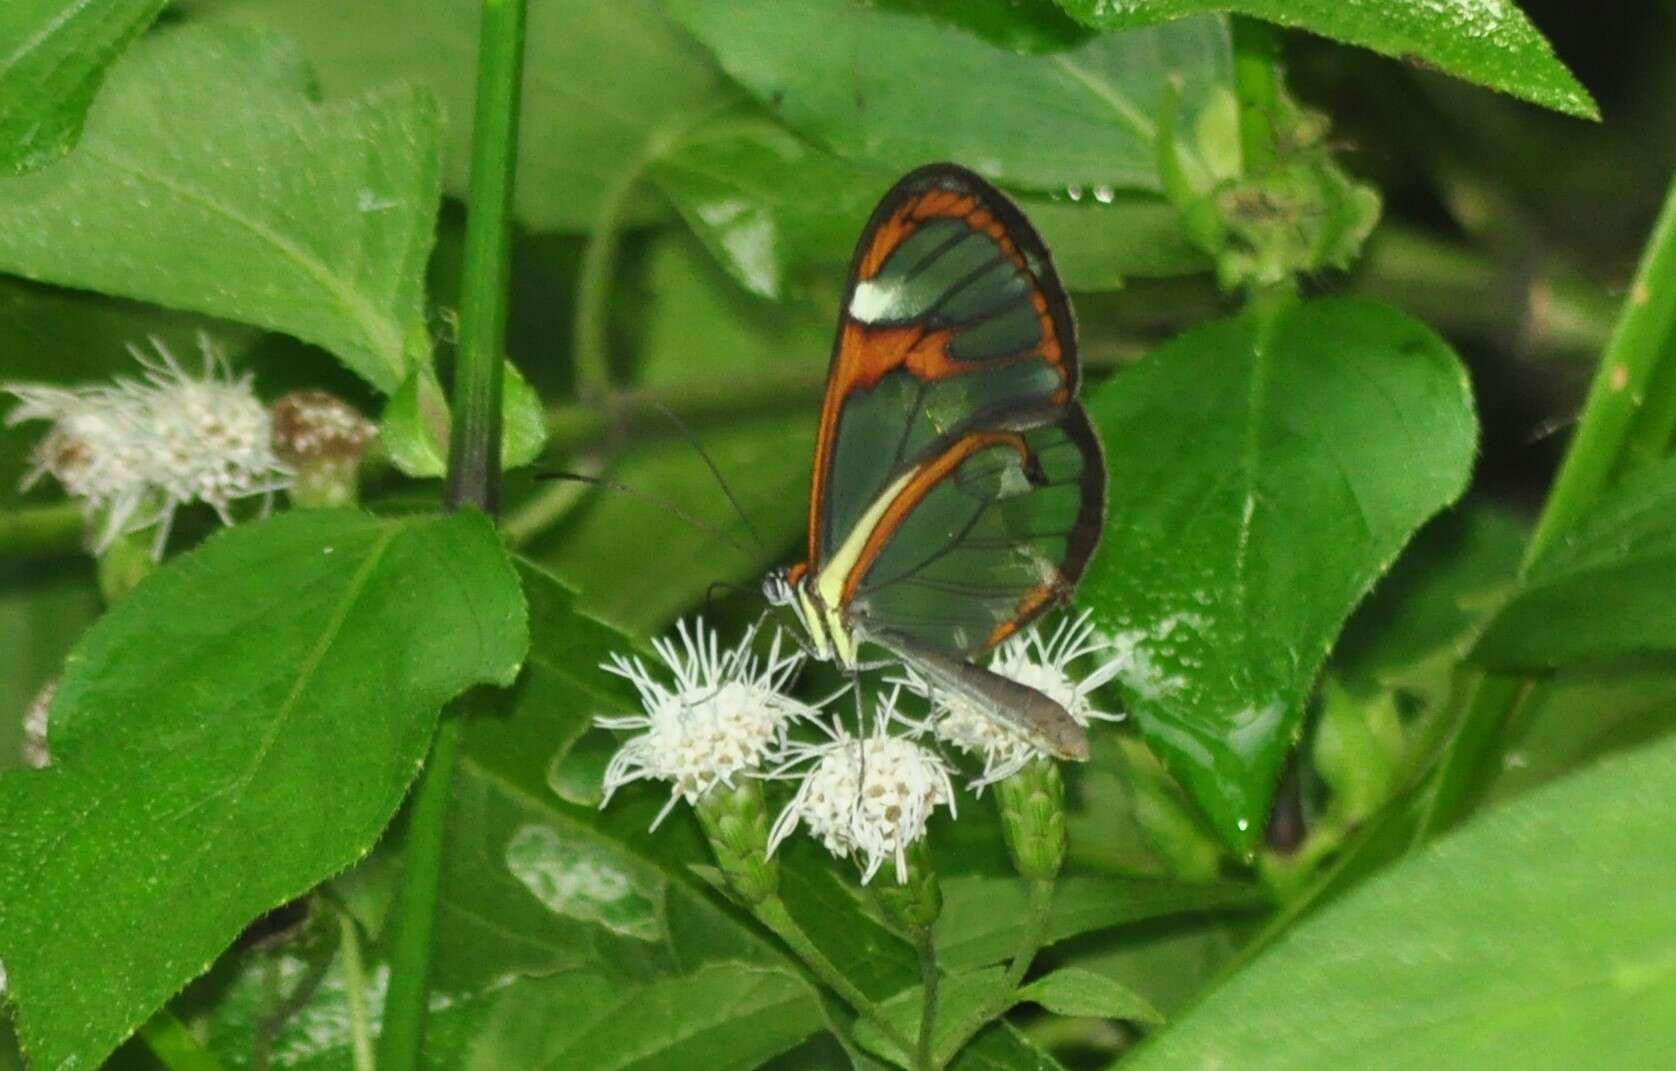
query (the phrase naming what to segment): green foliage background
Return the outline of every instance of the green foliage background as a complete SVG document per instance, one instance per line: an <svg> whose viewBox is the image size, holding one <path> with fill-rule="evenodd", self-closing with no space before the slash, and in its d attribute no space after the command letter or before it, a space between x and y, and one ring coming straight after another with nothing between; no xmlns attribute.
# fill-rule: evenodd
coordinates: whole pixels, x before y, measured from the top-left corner
<svg viewBox="0 0 1676 1071"><path fill-rule="evenodd" d="M638 785L598 811L600 776L613 743L590 719L632 703L600 663L797 552L817 406L844 269L860 222L899 172L936 158L973 166L1012 192L1052 246L1079 312L1089 405L1112 465L1110 526L1079 600L1124 647L1129 665L1105 699L1130 713L1068 777L1072 860L1045 925L1047 951L1024 989L996 996L1028 909L985 801L931 830L946 903L935 933L948 1016L998 1000L1013 1010L955 1057L954 1067L1656 1067L1676 1036L1676 834L1664 816L1676 787L1676 461L1676 216L1652 224L1676 157L1672 9L1580 11L1565 3L1290 0L536 0L530 15L515 217L501 538L481 516L437 516L460 275L478 4L387 0L13 0L0 11L0 382L80 383L133 371L125 345L154 336L183 354L211 335L269 398L304 385L331 388L381 421L361 511L286 514L204 538L208 518L186 518L171 561L109 613L56 489L19 490L36 427L0 428L0 953L8 978L0 1067L364 1068L352 1023L376 1023L388 984L406 795L445 703L466 714L447 814L424 1065L439 1068L877 1068L901 1054L723 893L697 824L682 810L651 834L663 787ZM921 981L912 946L814 845L792 843L780 890L788 914L864 999L910 1027ZM18 770L23 709L52 681L51 769ZM750 551L708 469L659 407L696 428L767 547ZM664 503L532 479L540 467L604 474ZM1602 368L1568 472L1548 491L1596 360ZM755 619L758 600L734 594L707 606L727 626ZM1261 79L1267 24L1280 24L1282 86ZM672 522L670 505L726 533Z"/></svg>

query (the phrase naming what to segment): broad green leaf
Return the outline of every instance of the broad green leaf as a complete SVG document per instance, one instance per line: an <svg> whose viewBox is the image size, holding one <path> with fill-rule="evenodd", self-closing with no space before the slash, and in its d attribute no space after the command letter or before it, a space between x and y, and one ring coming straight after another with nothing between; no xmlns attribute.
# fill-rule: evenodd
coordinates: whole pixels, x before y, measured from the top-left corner
<svg viewBox="0 0 1676 1071"><path fill-rule="evenodd" d="M694 431L749 517L762 545L746 529L697 448L658 414L649 418L650 429L666 436L627 453L606 474L634 493L598 490L569 523L533 545L532 553L577 588L587 609L634 632L659 631L675 615L699 604L713 583L755 584L764 570L803 535L819 395L830 350L835 313L798 306L780 307L740 293L690 240L669 239L652 249L648 277L650 303L642 318L639 351L642 382L659 397L689 403L707 395L726 402L743 394L762 399L763 412L713 428L698 424ZM657 554L646 554L648 533L656 533ZM573 491L560 484L548 484L545 491Z"/></svg>
<svg viewBox="0 0 1676 1071"><path fill-rule="evenodd" d="M1374 4L1337 0L1057 0L1075 18L1094 28L1125 31L1195 14L1230 12L1305 30L1424 67L1434 67L1455 76L1567 114L1591 119L1600 116L1594 100L1555 56L1549 44L1512 0L1388 0Z"/></svg>
<svg viewBox="0 0 1676 1071"><path fill-rule="evenodd" d="M0 174L21 174L46 165L70 151L78 138L87 110L100 86L108 65L147 27L165 5L166 0L14 0L0 7Z"/></svg>
<svg viewBox="0 0 1676 1071"><path fill-rule="evenodd" d="M487 519L472 513L385 521L354 512L296 512L224 531L161 569L100 621L74 650L51 711L52 767L0 778L0 901L0 946L25 1048L43 1070L92 1065L215 957L253 917L298 895L367 852L393 814L423 757L440 705L475 682L511 682L527 645L525 613L515 576Z"/></svg>
<svg viewBox="0 0 1676 1071"><path fill-rule="evenodd" d="M842 156L899 172L936 159L956 160L1010 186L1059 192L1072 185L1157 191L1154 123L1167 81L1178 80L1184 115L1190 123L1214 90L1231 78L1226 26L1218 19L1189 20L1130 33L1099 36L1073 49L1040 56L1022 56L941 21L849 0L744 0L723 4L692 0L670 0L674 16L712 50L724 68L785 123Z"/></svg>
<svg viewBox="0 0 1676 1071"><path fill-rule="evenodd" d="M649 174L713 254L745 288L762 296L778 299L787 295L792 276L803 269L820 269L838 279L874 206L899 175L888 168L847 161L813 146L769 119L729 117L699 129L649 166ZM1079 192L1080 202L1024 196L1018 202L1042 233L1070 290L1113 289L1128 277L1183 274L1209 269L1209 260L1188 241L1174 209L1154 193L1105 189Z"/></svg>
<svg viewBox="0 0 1676 1071"><path fill-rule="evenodd" d="M1057 883L1043 943L1052 944L1080 934L1170 916L1253 906L1261 901L1256 890L1233 884L1199 885L1165 881L1068 876ZM948 969L967 969L1000 962L1014 954L1028 911L1026 895L1018 879L964 876L943 879L944 907L935 929L939 959Z"/></svg>
<svg viewBox="0 0 1676 1071"><path fill-rule="evenodd" d="M714 905L685 869L708 856L680 814L649 835L646 828L669 792L665 784L637 786L620 794L606 811L565 801L553 787L556 769L598 716L636 708L622 681L598 669L607 651L623 649L626 641L578 610L574 594L541 569L521 560L518 565L529 605L532 639L525 670L513 688L497 695L494 708L475 710L467 725L454 787L437 923L433 985L445 993L475 993L510 975L583 969L634 986L698 964L725 959L774 966L785 962L760 936Z"/></svg>
<svg viewBox="0 0 1676 1071"><path fill-rule="evenodd" d="M420 478L442 476L447 472L451 419L447 398L433 368L427 362L414 371L392 394L380 421L380 437L384 449L394 465L407 475ZM510 361L503 363L503 403L501 438L501 467L506 470L527 465L540 455L547 438L545 416L540 397Z"/></svg>
<svg viewBox="0 0 1676 1071"><path fill-rule="evenodd" d="M1143 997L1105 975L1075 967L1065 967L1054 971L1023 987L1018 994L1019 1000L1034 1002L1059 1015L1124 1019L1151 1025L1163 1024L1164 1016Z"/></svg>
<svg viewBox="0 0 1676 1071"><path fill-rule="evenodd" d="M1676 615L1670 612L1676 594L1676 460L1669 460L1636 475L1604 497L1584 519L1528 571L1511 599L1492 619L1474 652L1475 660L1498 666L1536 669L1633 653L1676 650Z"/></svg>
<svg viewBox="0 0 1676 1071"><path fill-rule="evenodd" d="M713 963L684 974L672 974L638 985L615 984L601 976L578 971L526 984L504 996L490 1016L484 1032L461 1066L467 1071L559 1071L578 1067L597 1071L746 1071L803 1040L825 1023L819 1002L810 986L792 971L749 964Z"/></svg>
<svg viewBox="0 0 1676 1071"><path fill-rule="evenodd" d="M1502 749L1502 762L1485 794L1490 803L1524 793L1603 756L1639 746L1676 728L1676 655L1662 654L1563 668L1539 683L1522 705L1516 719L1509 725Z"/></svg>
<svg viewBox="0 0 1676 1071"><path fill-rule="evenodd" d="M1162 1071L1223 1066L1255 1071L1445 1067L1463 1070L1569 1071L1576 1068L1655 1068L1667 1062L1676 1009L1676 833L1668 819L1668 802L1676 792L1676 740L1609 761L1508 804L1369 880L1289 932L1125 1062L1126 1071Z"/></svg>
<svg viewBox="0 0 1676 1071"><path fill-rule="evenodd" d="M1260 833L1281 763L1295 739L1306 698L1344 620L1420 524L1460 494L1471 470L1477 432L1466 375L1452 351L1428 329L1388 307L1348 298L1288 305L1266 321L1252 313L1195 328L1092 394L1089 405L1113 471L1108 530L1080 597L1128 655L1119 681L1143 736L1237 850L1249 850Z"/></svg>
<svg viewBox="0 0 1676 1071"><path fill-rule="evenodd" d="M436 106L424 90L400 86L322 105L309 96L309 78L294 49L285 40L246 29L185 25L148 35L112 68L106 89L92 107L78 151L49 169L0 184L0 269L44 281L125 296L283 331L324 347L382 392L393 390L430 350L423 319L423 278L439 201Z"/></svg>
<svg viewBox="0 0 1676 1071"><path fill-rule="evenodd" d="M613 192L639 169L645 155L738 92L727 87L701 49L671 24L656 0L547 0L530 5L514 209L518 219L533 229L589 230L596 226ZM433 89L442 106L445 131L444 184L450 193L463 197L467 186L474 81L481 4L470 0L434 0L422 4L384 0L192 0L201 13L282 29L299 40L329 94L353 94L398 77ZM643 221L660 214L653 198L637 198L623 208L625 219Z"/></svg>

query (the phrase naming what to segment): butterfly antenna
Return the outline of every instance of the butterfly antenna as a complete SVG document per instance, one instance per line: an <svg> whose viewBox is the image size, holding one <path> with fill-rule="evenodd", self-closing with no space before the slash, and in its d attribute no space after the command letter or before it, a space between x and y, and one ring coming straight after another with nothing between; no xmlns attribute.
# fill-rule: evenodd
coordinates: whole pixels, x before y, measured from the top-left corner
<svg viewBox="0 0 1676 1071"><path fill-rule="evenodd" d="M769 553L767 546L714 460L704 446L700 438L682 418L666 405L655 399L648 399L649 404L659 412L677 428L696 450L713 476L728 501L732 506L763 557L767 557Z"/></svg>
<svg viewBox="0 0 1676 1071"><path fill-rule="evenodd" d="M641 500L664 510L697 530L724 542L755 562L759 560L757 551L735 539L726 532L701 520L668 500L605 477L574 472L558 471L541 473L537 478L573 481L606 488Z"/></svg>

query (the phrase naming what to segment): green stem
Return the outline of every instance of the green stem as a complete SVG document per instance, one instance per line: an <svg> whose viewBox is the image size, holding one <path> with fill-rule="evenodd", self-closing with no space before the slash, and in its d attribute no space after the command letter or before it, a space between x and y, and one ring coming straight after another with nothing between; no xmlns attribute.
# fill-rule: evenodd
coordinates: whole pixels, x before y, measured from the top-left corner
<svg viewBox="0 0 1676 1071"><path fill-rule="evenodd" d="M919 961L922 983L922 1006L918 1034L915 1066L922 1071L929 1071L933 1068L932 1049L938 997L939 971L935 949L930 928L916 928L914 935Z"/></svg>
<svg viewBox="0 0 1676 1071"><path fill-rule="evenodd" d="M578 267L572 347L577 393L585 402L601 403L609 390L611 377L608 343L608 316L623 212L652 155L648 148L624 171L607 191L601 203Z"/></svg>
<svg viewBox="0 0 1676 1071"><path fill-rule="evenodd" d="M53 556L74 550L83 538L84 524L82 511L75 502L63 502L48 506L24 508L0 512L0 560L27 559Z"/></svg>
<svg viewBox="0 0 1676 1071"><path fill-rule="evenodd" d="M1054 890L1053 881L1037 880L1027 882L1028 900L1028 913L1019 944L1009 965L997 997L979 1008L950 1032L938 1055L940 1065L952 1060L984 1027L1011 1008L1016 1001L1016 993L1043 943Z"/></svg>
<svg viewBox="0 0 1676 1071"><path fill-rule="evenodd" d="M340 952L342 957L346 1003L351 1042L352 1064L354 1071L374 1071L375 1065L366 998L366 979L359 939L353 919L346 913L339 915L340 929Z"/></svg>
<svg viewBox="0 0 1676 1071"><path fill-rule="evenodd" d="M170 1071L222 1071L222 1064L200 1044L181 1021L169 1009L165 1008L158 1011L138 1029L139 1036L159 1062Z"/></svg>
<svg viewBox="0 0 1676 1071"><path fill-rule="evenodd" d="M880 1005L861 990L819 950L796 922L778 896L769 896L751 909L758 919L787 945L820 981L836 993L860 1014L868 1019L904 1054L915 1051L912 1042L888 1019Z"/></svg>
<svg viewBox="0 0 1676 1071"><path fill-rule="evenodd" d="M1278 96L1279 35L1272 25L1253 18L1233 16L1231 21L1234 56L1234 84L1238 102L1239 132L1244 171L1247 176L1259 175L1273 168L1276 158L1273 118L1276 112Z"/></svg>
<svg viewBox="0 0 1676 1071"><path fill-rule="evenodd" d="M426 1016L431 943L440 879L444 829L451 779L461 733L462 717L445 715L434 737L431 754L413 796L402 875L393 909L393 944L390 957L390 980L376 1060L382 1071L411 1071L418 1066Z"/></svg>
<svg viewBox="0 0 1676 1071"><path fill-rule="evenodd" d="M1634 421L1647 404L1648 390L1661 364L1676 360L1676 194L1676 182L1673 178L1589 393L1577 428L1525 551L1522 567L1527 570L1561 535L1588 512L1624 459ZM1660 412L1670 401L1661 398Z"/></svg>
<svg viewBox="0 0 1676 1071"><path fill-rule="evenodd" d="M492 514L498 507L502 389L510 255L510 224L525 33L525 0L484 0L481 20L471 168L463 257L458 350L452 411L447 499L450 506L470 504Z"/></svg>
<svg viewBox="0 0 1676 1071"><path fill-rule="evenodd" d="M1584 404L1580 421L1527 545L1520 566L1521 577L1584 517L1624 467L1646 460L1635 453L1661 455L1668 446L1670 423L1676 416L1671 397L1659 397L1649 406L1649 391L1657 384L1668 390L1676 378L1676 180L1674 176ZM1465 810L1492 757L1502 729L1528 691L1527 682L1515 676L1488 674L1469 683L1470 702L1442 758L1416 837L1416 843L1455 821Z"/></svg>

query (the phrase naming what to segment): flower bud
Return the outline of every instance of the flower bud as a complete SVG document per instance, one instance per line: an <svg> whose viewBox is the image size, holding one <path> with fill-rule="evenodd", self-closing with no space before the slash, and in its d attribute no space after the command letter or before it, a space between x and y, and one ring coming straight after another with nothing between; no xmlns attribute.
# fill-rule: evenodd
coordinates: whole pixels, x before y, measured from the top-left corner
<svg viewBox="0 0 1676 1071"><path fill-rule="evenodd" d="M924 841L918 841L906 850L906 867L898 868L896 882L883 881L873 888L878 902L889 919L914 936L927 935L942 911L942 897L939 883Z"/></svg>
<svg viewBox="0 0 1676 1071"><path fill-rule="evenodd" d="M303 508L326 508L353 504L358 498L357 475L361 457L377 428L353 407L325 391L307 390L284 395L271 406L273 448L277 458L295 473L288 493L294 505Z"/></svg>
<svg viewBox="0 0 1676 1071"><path fill-rule="evenodd" d="M1003 836L1014 865L1021 876L1032 881L1051 881L1057 876L1066 855L1067 839L1063 781L1057 765L1051 760L1038 758L996 784L996 797L1002 821Z"/></svg>
<svg viewBox="0 0 1676 1071"><path fill-rule="evenodd" d="M698 800L695 809L715 857L730 886L748 906L754 906L777 893L779 879L778 861L768 857L769 820L760 783L753 779L741 777L734 785L718 785Z"/></svg>

